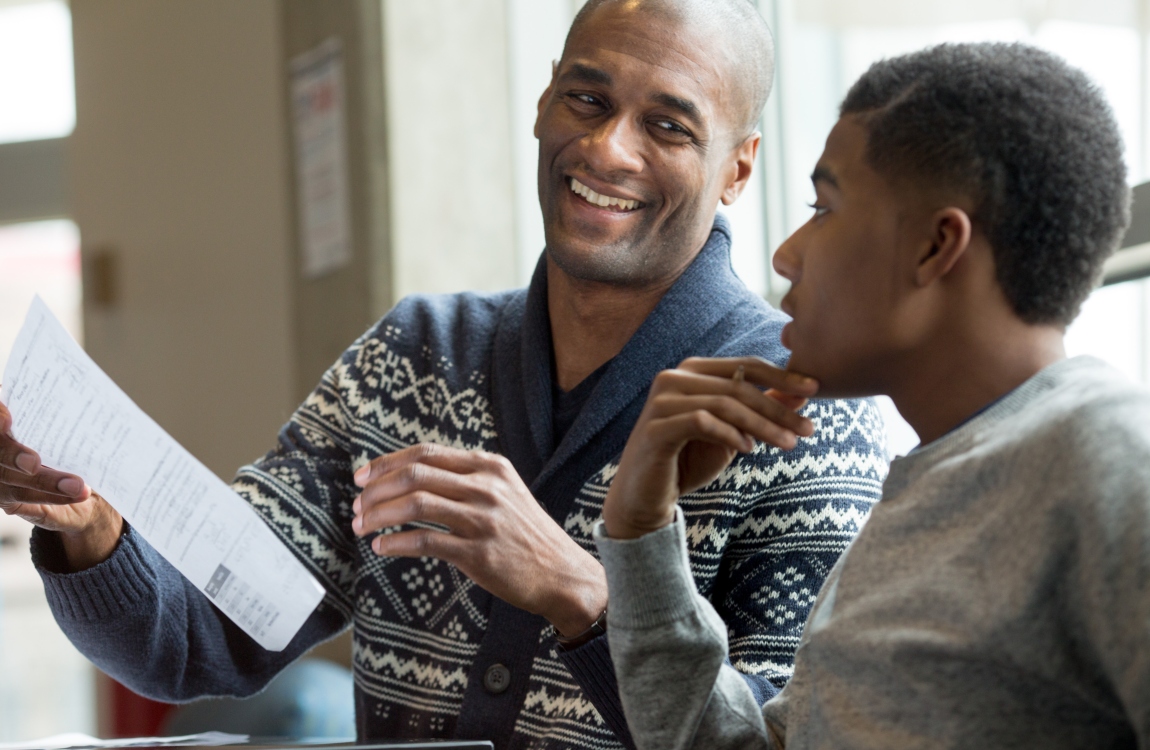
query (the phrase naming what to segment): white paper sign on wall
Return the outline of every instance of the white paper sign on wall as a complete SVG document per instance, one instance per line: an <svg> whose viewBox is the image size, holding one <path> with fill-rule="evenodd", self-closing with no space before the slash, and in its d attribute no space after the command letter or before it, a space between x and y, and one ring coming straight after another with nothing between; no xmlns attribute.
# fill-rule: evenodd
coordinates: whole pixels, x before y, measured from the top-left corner
<svg viewBox="0 0 1150 750"><path fill-rule="evenodd" d="M317 278L345 266L352 260L352 236L349 197L344 78L342 44L338 38L330 38L317 47L292 59L290 63L291 85L303 275L307 278Z"/></svg>

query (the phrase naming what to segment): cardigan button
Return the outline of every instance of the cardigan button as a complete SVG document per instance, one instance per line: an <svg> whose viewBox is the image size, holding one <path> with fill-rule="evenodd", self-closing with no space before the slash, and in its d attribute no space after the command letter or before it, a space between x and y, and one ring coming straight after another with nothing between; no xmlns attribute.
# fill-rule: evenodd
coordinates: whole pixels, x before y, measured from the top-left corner
<svg viewBox="0 0 1150 750"><path fill-rule="evenodd" d="M497 663L490 666L486 671L484 677L483 684L486 691L492 694L499 694L505 692L510 685L511 679L510 670L502 664Z"/></svg>

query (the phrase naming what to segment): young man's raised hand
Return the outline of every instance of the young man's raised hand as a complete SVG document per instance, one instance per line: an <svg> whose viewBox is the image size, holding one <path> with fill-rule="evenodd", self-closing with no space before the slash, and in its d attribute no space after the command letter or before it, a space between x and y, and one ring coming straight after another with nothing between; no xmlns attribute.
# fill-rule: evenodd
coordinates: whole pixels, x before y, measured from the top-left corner
<svg viewBox="0 0 1150 750"><path fill-rule="evenodd" d="M646 404L627 443L604 505L603 516L608 536L619 539L636 538L671 523L678 498L713 481L738 453L752 451L755 440L787 450L796 446L798 438L813 435L813 422L797 413L818 390L818 382L801 374L785 371L757 358L706 359L692 358L656 376Z"/></svg>

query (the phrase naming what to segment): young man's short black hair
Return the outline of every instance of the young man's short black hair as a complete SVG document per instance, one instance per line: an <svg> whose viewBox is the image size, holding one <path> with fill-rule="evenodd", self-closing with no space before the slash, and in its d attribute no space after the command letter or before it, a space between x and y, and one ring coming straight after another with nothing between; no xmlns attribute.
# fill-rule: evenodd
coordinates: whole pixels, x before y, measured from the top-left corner
<svg viewBox="0 0 1150 750"><path fill-rule="evenodd" d="M1085 75L1054 55L1022 44L984 43L942 45L874 64L851 88L841 106L841 115L860 114L869 132L867 160L882 175L959 191L976 203L972 219L993 246L999 283L1020 319L1035 324L1069 324L1099 279L1104 260L1114 251L1129 221L1129 197L1121 138L1113 114L1098 88Z"/></svg>

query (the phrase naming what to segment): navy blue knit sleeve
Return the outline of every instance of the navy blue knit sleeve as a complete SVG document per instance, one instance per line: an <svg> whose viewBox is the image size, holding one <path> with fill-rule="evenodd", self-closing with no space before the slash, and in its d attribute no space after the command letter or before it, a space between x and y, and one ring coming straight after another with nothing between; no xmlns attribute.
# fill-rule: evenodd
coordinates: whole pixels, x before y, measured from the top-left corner
<svg viewBox="0 0 1150 750"><path fill-rule="evenodd" d="M248 637L130 527L109 560L80 573L63 573L63 552L57 534L34 529L31 553L42 578L50 607L63 632L97 667L143 696L167 702L181 702L209 695L243 697L261 690L277 673L313 645L337 634L347 623L326 601L314 612L287 648L280 652L268 652Z"/></svg>
<svg viewBox="0 0 1150 750"><path fill-rule="evenodd" d="M349 445L349 411L346 394L356 390L357 361L365 357L364 346L373 339L371 331L350 347L281 431L276 447L260 460L240 470L232 485L325 588L327 595L288 647L279 653L266 651L239 629L138 534L130 529L109 561L81 573L63 573L56 535L37 531L35 556L55 618L73 643L100 668L136 692L155 699L176 702L207 696L245 696L260 691L277 673L311 647L338 634L350 625L352 588L358 551L351 527L351 504L357 492L353 482L354 460Z"/></svg>
<svg viewBox="0 0 1150 750"><path fill-rule="evenodd" d="M630 750L634 750L635 746L625 719L619 695L617 680L609 650L609 635L600 635L582 646L569 650L558 649L558 656L579 684L604 721L623 745Z"/></svg>

